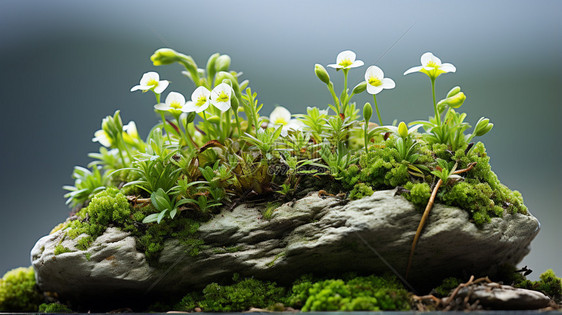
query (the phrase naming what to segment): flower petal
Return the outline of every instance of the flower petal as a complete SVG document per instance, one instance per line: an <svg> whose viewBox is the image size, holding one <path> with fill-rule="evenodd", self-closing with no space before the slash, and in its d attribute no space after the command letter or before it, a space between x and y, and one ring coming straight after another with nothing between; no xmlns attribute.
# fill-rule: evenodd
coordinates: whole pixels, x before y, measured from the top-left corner
<svg viewBox="0 0 562 315"><path fill-rule="evenodd" d="M146 72L148 73L144 73L140 81L140 84L146 86L149 81L153 80L158 82L159 80L159 74L156 72Z"/></svg>
<svg viewBox="0 0 562 315"><path fill-rule="evenodd" d="M360 60L356 60L358 61L354 61L349 67L348 65L348 68L352 68L359 67L364 65L364 62Z"/></svg>
<svg viewBox="0 0 562 315"><path fill-rule="evenodd" d="M290 111L286 109L287 108L281 106L277 106L272 112L270 115L270 123L277 124L278 124L277 121L282 121L286 122L282 125L284 125L288 124L291 119L291 115Z"/></svg>
<svg viewBox="0 0 562 315"><path fill-rule="evenodd" d="M441 65L440 70L447 72L456 72L456 67L453 65L449 63L445 63Z"/></svg>
<svg viewBox="0 0 562 315"><path fill-rule="evenodd" d="M329 67L337 69L343 68L343 67L337 64L330 64L326 66Z"/></svg>
<svg viewBox="0 0 562 315"><path fill-rule="evenodd" d="M353 63L356 59L356 55L353 51L349 50L347 50L340 52L337 56L337 64L338 64L342 63L340 62L347 59Z"/></svg>
<svg viewBox="0 0 562 315"><path fill-rule="evenodd" d="M383 90L382 86L375 86L368 84L367 87L367 91L368 93L374 95L372 94L377 94Z"/></svg>
<svg viewBox="0 0 562 315"><path fill-rule="evenodd" d="M190 101L188 101L183 108L183 111L186 112L198 112L196 111L200 108L196 106L194 102Z"/></svg>
<svg viewBox="0 0 562 315"><path fill-rule="evenodd" d="M197 102L200 97L202 96L208 99L210 97L211 93L208 89L203 86L200 86L196 89L195 89L191 96L191 100L194 102Z"/></svg>
<svg viewBox="0 0 562 315"><path fill-rule="evenodd" d="M212 105L213 105L223 112L227 111L231 107L230 102L215 102L211 101Z"/></svg>
<svg viewBox="0 0 562 315"><path fill-rule="evenodd" d="M158 85L154 88L154 92L158 94L160 94L168 87L169 83L169 81L165 80L161 80L163 81L159 81Z"/></svg>
<svg viewBox="0 0 562 315"><path fill-rule="evenodd" d="M384 78L382 81L382 83L381 87L385 89L390 89L395 88L396 84L395 83L392 79L388 78Z"/></svg>
<svg viewBox="0 0 562 315"><path fill-rule="evenodd" d="M368 82L371 77L374 77L379 79L380 81L384 77L384 73L381 68L378 67L373 65L368 68L365 74L365 80Z"/></svg>
<svg viewBox="0 0 562 315"><path fill-rule="evenodd" d="M167 111L172 108L168 105L164 103L162 103L154 105L154 108L158 110L165 111Z"/></svg>
<svg viewBox="0 0 562 315"><path fill-rule="evenodd" d="M429 63L432 62L438 65L441 65L441 60L435 56L430 52L427 52L423 54L420 59L423 66L425 66Z"/></svg>
<svg viewBox="0 0 562 315"><path fill-rule="evenodd" d="M132 92L135 91L142 89L142 86L140 85L135 85L137 86L133 86L130 91Z"/></svg>
<svg viewBox="0 0 562 315"><path fill-rule="evenodd" d="M169 105L174 102L180 103L179 104L182 106L182 108L185 103L185 98L181 93L175 92L171 92L167 95L165 103L168 105Z"/></svg>
<svg viewBox="0 0 562 315"><path fill-rule="evenodd" d="M424 68L421 66L415 66L417 67L413 67L405 71L404 74L405 75L416 72L418 72Z"/></svg>

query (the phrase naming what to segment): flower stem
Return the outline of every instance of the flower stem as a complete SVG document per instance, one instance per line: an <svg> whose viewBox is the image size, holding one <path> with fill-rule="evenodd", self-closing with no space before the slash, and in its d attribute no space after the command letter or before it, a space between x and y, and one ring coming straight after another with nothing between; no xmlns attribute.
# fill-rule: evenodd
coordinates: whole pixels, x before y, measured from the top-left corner
<svg viewBox="0 0 562 315"><path fill-rule="evenodd" d="M347 93L348 77L348 73L349 69L343 69L344 77L344 86L342 95L346 95L345 100L342 104L342 110L341 108L342 113L345 113L348 101L347 100Z"/></svg>
<svg viewBox="0 0 562 315"><path fill-rule="evenodd" d="M433 103L435 115L435 117L437 121L437 125L440 126L441 126L441 120L440 115L437 109L435 91L435 78L431 78L432 89Z"/></svg>
<svg viewBox="0 0 562 315"><path fill-rule="evenodd" d="M333 84L331 81L329 85L327 85L327 86L332 96L334 102L334 106L338 109L338 111L341 111L339 102L338 98L335 93ZM338 113L335 114L339 114L339 112Z"/></svg>
<svg viewBox="0 0 562 315"><path fill-rule="evenodd" d="M380 113L377 102L376 98L376 94L373 94L374 101L375 105L375 107L379 121L380 126L384 126L383 125Z"/></svg>
<svg viewBox="0 0 562 315"><path fill-rule="evenodd" d="M160 111L161 116L162 120L162 130L165 131L166 131L166 133L168 140L170 143L171 145L171 139L169 134L171 134L167 131L166 130L166 120L164 112Z"/></svg>
<svg viewBox="0 0 562 315"><path fill-rule="evenodd" d="M364 134L365 150L367 154L368 152L368 143L369 142L368 135L368 127L369 121L367 120L365 120Z"/></svg>

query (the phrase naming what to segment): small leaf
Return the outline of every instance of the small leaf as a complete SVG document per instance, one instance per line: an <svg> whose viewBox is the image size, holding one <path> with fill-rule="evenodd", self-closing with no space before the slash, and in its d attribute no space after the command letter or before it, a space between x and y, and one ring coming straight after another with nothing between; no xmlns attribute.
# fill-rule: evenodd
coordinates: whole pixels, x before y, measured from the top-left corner
<svg viewBox="0 0 562 315"><path fill-rule="evenodd" d="M157 219L157 223L160 223L164 217L168 209L166 209L162 211L158 214Z"/></svg>
<svg viewBox="0 0 562 315"><path fill-rule="evenodd" d="M147 216L143 219L142 223L149 223L156 222L159 214L152 214Z"/></svg>

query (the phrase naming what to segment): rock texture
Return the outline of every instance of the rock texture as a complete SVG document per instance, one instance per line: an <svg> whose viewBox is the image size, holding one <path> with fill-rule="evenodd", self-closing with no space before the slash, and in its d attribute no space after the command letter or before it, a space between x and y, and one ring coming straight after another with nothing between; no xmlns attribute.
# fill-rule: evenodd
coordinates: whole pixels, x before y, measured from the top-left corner
<svg viewBox="0 0 562 315"><path fill-rule="evenodd" d="M457 296L464 301L467 297L469 302L475 303L476 301L485 308L492 309L515 310L534 310L548 307L551 303L551 299L540 292L503 285L496 283L486 283L467 287L460 289Z"/></svg>
<svg viewBox="0 0 562 315"><path fill-rule="evenodd" d="M142 253L137 252L134 238L115 228L108 228L87 251L80 251L75 246L77 240L64 239L64 230L41 238L32 250L31 256L39 287L45 291L53 291L68 299L89 299L132 296L138 299L146 294L166 294L185 291L231 275L236 272L242 275L285 282L290 281L304 273L336 273L350 271L373 273L389 272L391 267L401 274L405 272L409 251L422 214L404 198L396 195L394 190L375 192L373 196L350 202L333 197L322 197L312 194L293 203L284 204L275 210L270 220L263 219L260 211L264 206L240 205L231 211L225 210L199 228L200 237L209 247L193 257L188 254L186 248L174 240L168 240L156 266L149 266ZM468 274L493 274L496 267L504 263L517 264L529 251L529 244L539 231L539 223L533 215L507 214L480 228L469 222L467 213L457 208L437 205L433 209L418 244L409 280L413 283L461 272ZM74 251L55 255L55 247L60 244Z"/></svg>

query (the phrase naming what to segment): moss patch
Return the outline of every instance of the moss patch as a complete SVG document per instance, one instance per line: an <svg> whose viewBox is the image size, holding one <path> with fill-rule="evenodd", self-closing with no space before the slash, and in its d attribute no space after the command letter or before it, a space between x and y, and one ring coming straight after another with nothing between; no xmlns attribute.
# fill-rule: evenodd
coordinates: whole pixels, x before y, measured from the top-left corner
<svg viewBox="0 0 562 315"><path fill-rule="evenodd" d="M29 267L30 268L17 268L7 272L0 281L0 311L13 312L36 312L39 304L43 301L43 296L38 290L36 286L35 276L33 268Z"/></svg>

